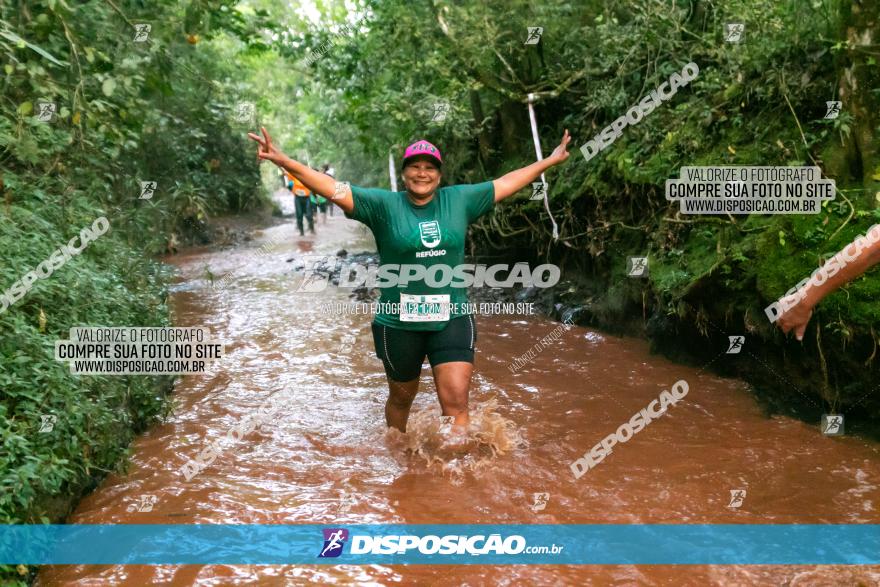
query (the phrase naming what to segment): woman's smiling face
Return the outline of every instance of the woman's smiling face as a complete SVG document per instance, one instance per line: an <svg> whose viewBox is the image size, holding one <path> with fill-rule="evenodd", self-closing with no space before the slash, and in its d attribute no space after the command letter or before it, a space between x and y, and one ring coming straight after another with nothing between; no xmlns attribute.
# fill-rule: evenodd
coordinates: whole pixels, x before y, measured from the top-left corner
<svg viewBox="0 0 880 587"><path fill-rule="evenodd" d="M439 169L433 157L425 155L419 155L410 160L403 170L402 175L406 190L417 199L426 198L433 194L439 185L441 174Z"/></svg>

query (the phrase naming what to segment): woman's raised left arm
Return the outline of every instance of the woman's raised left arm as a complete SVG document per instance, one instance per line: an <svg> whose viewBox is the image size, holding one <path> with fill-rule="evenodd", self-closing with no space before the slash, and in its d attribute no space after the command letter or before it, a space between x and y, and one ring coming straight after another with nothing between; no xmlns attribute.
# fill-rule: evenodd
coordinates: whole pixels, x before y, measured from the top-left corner
<svg viewBox="0 0 880 587"><path fill-rule="evenodd" d="M567 146L571 139L566 128L561 142L547 158L522 168L512 171L497 179L493 180L495 195L494 201L497 203L512 195L533 182L537 178L547 169L563 162L569 157Z"/></svg>

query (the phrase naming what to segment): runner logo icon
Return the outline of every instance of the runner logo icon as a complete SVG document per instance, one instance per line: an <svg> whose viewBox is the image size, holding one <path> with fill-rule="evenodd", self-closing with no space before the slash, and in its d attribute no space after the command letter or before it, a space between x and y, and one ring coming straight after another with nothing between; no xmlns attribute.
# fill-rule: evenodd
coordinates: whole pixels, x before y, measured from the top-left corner
<svg viewBox="0 0 880 587"><path fill-rule="evenodd" d="M439 245L441 238L439 224L435 219L431 221L423 222L419 223L419 228L421 241L424 246L430 249L432 249Z"/></svg>
<svg viewBox="0 0 880 587"><path fill-rule="evenodd" d="M323 547L321 552L317 557L324 558L339 557L342 553L344 545L349 536L349 530L341 528L322 529L324 538Z"/></svg>

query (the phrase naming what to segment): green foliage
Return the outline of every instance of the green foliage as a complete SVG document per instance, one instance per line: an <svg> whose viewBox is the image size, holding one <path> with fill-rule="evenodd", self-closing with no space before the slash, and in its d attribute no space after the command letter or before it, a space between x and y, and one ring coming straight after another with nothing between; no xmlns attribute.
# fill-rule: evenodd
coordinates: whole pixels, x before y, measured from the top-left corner
<svg viewBox="0 0 880 587"><path fill-rule="evenodd" d="M0 523L37 523L62 520L74 500L106 472L120 466L129 440L168 410L166 378L73 376L54 356L54 342L75 326L168 326L165 288L171 276L151 257L200 234L209 216L263 206L260 177L246 133L260 120L240 123L234 115L239 102L260 102L260 97L242 77L240 55L253 56L269 49L261 33L269 28L265 10L239 10L232 0L188 2L16 0L0 4L0 65L2 69L0 119L0 291L4 291L100 216L108 218L111 229L45 279L37 280L29 292L0 315ZM50 121L38 120L39 102L53 102L57 109ZM152 199L140 199L142 181L156 181L158 189ZM135 23L151 24L148 40L135 42ZM58 417L52 432L38 432L43 414ZM21 576L17 569L2 568L0 582Z"/></svg>
<svg viewBox="0 0 880 587"><path fill-rule="evenodd" d="M344 177L367 185L388 186L386 159L415 138L428 138L444 151L444 182L485 181L534 160L526 103L528 94L537 96L535 108L545 155L556 145L566 127L574 138L568 163L547 173L552 210L560 226L560 241L554 242L543 205L523 199L502 205L474 231L482 247L530 252L566 264L568 272L594 275L607 295L590 305L597 311L622 307L641 315L644 302L640 288L625 285L625 256L649 255L653 310L693 322L725 324L736 316L747 322L852 238L876 222L880 176L876 143L876 114L880 109L877 62L867 49L841 37L846 30L851 40L876 23L876 8L854 12L851 3L840 0L782 1L762 0L647 2L531 2L516 0L405 2L389 1L328 6L319 25L312 25L280 54L297 60L295 145L336 164ZM663 185L684 165L817 165L838 184L837 199L811 216L684 216L664 196ZM815 324L832 326L828 343L843 347L852 336L874 341L877 276L859 280L831 297L816 311ZM700 75L588 162L577 149L691 60L699 65ZM854 80L839 118L825 121L825 102L840 96L847 79ZM734 22L746 24L742 43L724 42L724 24ZM434 102L449 101L452 110L443 123L430 122ZM366 23L355 33L335 34L341 24L364 17ZM523 44L530 26L545 28L537 46ZM765 321L760 331L772 345L781 344ZM703 307L706 313L698 319L694 307Z"/></svg>

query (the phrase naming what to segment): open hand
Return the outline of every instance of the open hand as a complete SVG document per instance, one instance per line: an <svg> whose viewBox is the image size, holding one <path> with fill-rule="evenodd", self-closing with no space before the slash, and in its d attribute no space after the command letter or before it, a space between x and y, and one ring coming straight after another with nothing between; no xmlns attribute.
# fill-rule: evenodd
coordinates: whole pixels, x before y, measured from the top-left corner
<svg viewBox="0 0 880 587"><path fill-rule="evenodd" d="M271 138L265 128L261 126L262 138L254 133L248 133L248 137L256 141L259 145L257 156L259 160L268 160L275 164L280 166L282 161L287 157L273 145Z"/></svg>
<svg viewBox="0 0 880 587"><path fill-rule="evenodd" d="M567 129L565 129L563 137L560 143L549 156L548 159L552 160L554 165L564 162L569 156L567 149L567 146L571 139Z"/></svg>

